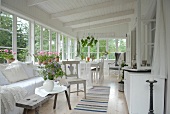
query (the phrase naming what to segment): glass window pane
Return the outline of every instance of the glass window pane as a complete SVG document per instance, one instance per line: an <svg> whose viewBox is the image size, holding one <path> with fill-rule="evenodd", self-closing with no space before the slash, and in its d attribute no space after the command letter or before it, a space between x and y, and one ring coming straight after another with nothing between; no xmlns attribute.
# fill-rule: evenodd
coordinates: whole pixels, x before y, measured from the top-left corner
<svg viewBox="0 0 170 114"><path fill-rule="evenodd" d="M63 41L64 49L63 50L64 56L64 60L68 59L67 56L67 43L68 45L67 41L67 37L65 36L64 35Z"/></svg>
<svg viewBox="0 0 170 114"><path fill-rule="evenodd" d="M116 39L111 39L109 40L108 41L108 50L111 54L111 52L116 52Z"/></svg>
<svg viewBox="0 0 170 114"><path fill-rule="evenodd" d="M23 63L26 59L28 53L28 49L17 49L17 58L19 61L23 61Z"/></svg>
<svg viewBox="0 0 170 114"><path fill-rule="evenodd" d="M115 59L116 45L116 39L109 39L108 42L108 50L109 54L108 55L108 59Z"/></svg>
<svg viewBox="0 0 170 114"><path fill-rule="evenodd" d="M40 33L41 29L40 25L35 24L35 43L34 41L35 45L35 53L39 52L40 50L40 43L41 31Z"/></svg>
<svg viewBox="0 0 170 114"><path fill-rule="evenodd" d="M6 29L7 30L12 31L13 15L10 14L6 12L1 11L3 12L1 13L0 14L0 28Z"/></svg>
<svg viewBox="0 0 170 114"><path fill-rule="evenodd" d="M12 33L11 33L7 31L0 30L0 47L12 47Z"/></svg>
<svg viewBox="0 0 170 114"><path fill-rule="evenodd" d="M0 47L7 47L11 48L12 46L12 27L13 19L13 15L9 14L5 12L1 12L0 15Z"/></svg>
<svg viewBox="0 0 170 114"><path fill-rule="evenodd" d="M56 52L56 32L52 32L52 39L51 43L52 47L51 51L54 52Z"/></svg>
<svg viewBox="0 0 170 114"><path fill-rule="evenodd" d="M126 39L119 39L118 42L118 51L121 52L126 52Z"/></svg>
<svg viewBox="0 0 170 114"><path fill-rule="evenodd" d="M71 39L70 54L70 59L74 59L74 39Z"/></svg>
<svg viewBox="0 0 170 114"><path fill-rule="evenodd" d="M113 53L109 52L108 57L108 59L115 59L115 53Z"/></svg>
<svg viewBox="0 0 170 114"><path fill-rule="evenodd" d="M49 51L49 30L45 28L43 28L43 50L48 51Z"/></svg>
<svg viewBox="0 0 170 114"><path fill-rule="evenodd" d="M60 35L60 59L62 59L62 55L63 51L62 53L63 47L63 42L62 38L63 40L62 35Z"/></svg>
<svg viewBox="0 0 170 114"><path fill-rule="evenodd" d="M103 55L103 54L106 50L106 40L99 40L99 57L100 59Z"/></svg>
<svg viewBox="0 0 170 114"><path fill-rule="evenodd" d="M49 40L43 40L43 50L45 51L49 51Z"/></svg>
<svg viewBox="0 0 170 114"><path fill-rule="evenodd" d="M90 58L92 58L92 60L97 59L97 45L96 45L92 47L90 47Z"/></svg>
<svg viewBox="0 0 170 114"><path fill-rule="evenodd" d="M88 55L88 47L87 46L85 47L81 47L81 58L82 56L84 60Z"/></svg>
<svg viewBox="0 0 170 114"><path fill-rule="evenodd" d="M27 56L28 56L28 52L29 38L29 21L25 20L21 18L17 17L17 59L20 61L25 61Z"/></svg>

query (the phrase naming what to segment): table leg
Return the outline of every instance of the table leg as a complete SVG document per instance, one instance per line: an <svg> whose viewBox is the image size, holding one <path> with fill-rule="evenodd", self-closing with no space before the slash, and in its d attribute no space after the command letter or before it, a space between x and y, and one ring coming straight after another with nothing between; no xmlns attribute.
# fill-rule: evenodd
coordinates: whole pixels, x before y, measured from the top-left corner
<svg viewBox="0 0 170 114"><path fill-rule="evenodd" d="M71 106L69 97L66 89L65 92L65 93L68 104L70 110L71 110Z"/></svg>
<svg viewBox="0 0 170 114"><path fill-rule="evenodd" d="M54 105L53 104L53 109L57 108L56 107L57 95L59 94L55 94Z"/></svg>
<svg viewBox="0 0 170 114"><path fill-rule="evenodd" d="M84 96L86 100L86 81L82 84L84 84Z"/></svg>
<svg viewBox="0 0 170 114"><path fill-rule="evenodd" d="M79 84L77 84L77 97L79 93Z"/></svg>
<svg viewBox="0 0 170 114"><path fill-rule="evenodd" d="M24 108L23 114L27 114L28 109L26 109Z"/></svg>
<svg viewBox="0 0 170 114"><path fill-rule="evenodd" d="M39 114L39 107L38 107L36 108L35 109L35 114Z"/></svg>

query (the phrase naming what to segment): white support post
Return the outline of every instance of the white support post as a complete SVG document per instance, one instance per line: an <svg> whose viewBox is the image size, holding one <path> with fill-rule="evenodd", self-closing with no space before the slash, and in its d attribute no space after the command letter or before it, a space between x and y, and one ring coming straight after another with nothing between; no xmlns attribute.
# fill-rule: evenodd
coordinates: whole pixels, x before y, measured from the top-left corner
<svg viewBox="0 0 170 114"><path fill-rule="evenodd" d="M73 54L74 52L74 57L76 57L77 53L77 39L74 39L74 50Z"/></svg>
<svg viewBox="0 0 170 114"><path fill-rule="evenodd" d="M64 60L64 35L62 35L62 60Z"/></svg>
<svg viewBox="0 0 170 114"><path fill-rule="evenodd" d="M40 51L44 50L43 49L43 27L41 25L40 32Z"/></svg>
<svg viewBox="0 0 170 114"><path fill-rule="evenodd" d="M35 25L34 21L30 21L30 43L29 41L30 48L29 53L31 54L31 58L28 59L34 62L33 63L35 62L34 56L33 56L35 52L35 36L34 38L35 34L35 30L33 29L35 29ZM30 57L29 54L28 56Z"/></svg>
<svg viewBox="0 0 170 114"><path fill-rule="evenodd" d="M141 44L142 44L140 48L141 52L140 51L141 55L141 60L145 60L145 49L144 51L145 44L144 46L145 40L144 42L145 37L144 24L145 23L141 22L141 41L140 39Z"/></svg>
<svg viewBox="0 0 170 114"><path fill-rule="evenodd" d="M58 45L57 48L57 52L60 53L60 47L61 49L60 45L61 47L60 37L60 33L57 33L57 41Z"/></svg>
<svg viewBox="0 0 170 114"><path fill-rule="evenodd" d="M68 36L67 38L67 58L65 59L70 59L70 53L71 45L71 41L70 43L71 40Z"/></svg>
<svg viewBox="0 0 170 114"><path fill-rule="evenodd" d="M90 46L88 46L88 57L90 57Z"/></svg>
<svg viewBox="0 0 170 114"><path fill-rule="evenodd" d="M58 32L56 32L56 36L54 37L56 37L55 42L56 46L55 44L55 51L58 52Z"/></svg>
<svg viewBox="0 0 170 114"><path fill-rule="evenodd" d="M12 30L13 28L12 41L12 50L17 53L17 17L15 14L13 17L13 26ZM14 58L17 59L17 55L18 54L14 55Z"/></svg>
<svg viewBox="0 0 170 114"><path fill-rule="evenodd" d="M140 63L141 65L141 54L139 53L141 53L140 49L141 45L140 46L141 42L140 43L141 39L141 0L137 0L137 21L136 34L137 38L136 36L136 45L137 43L136 48L136 55L137 53L136 57L137 65L137 69L140 69L141 68Z"/></svg>
<svg viewBox="0 0 170 114"><path fill-rule="evenodd" d="M52 30L50 28L49 33L49 52L53 51L52 50Z"/></svg>
<svg viewBox="0 0 170 114"><path fill-rule="evenodd" d="M97 58L95 59L99 60L99 41L98 39L97 46Z"/></svg>

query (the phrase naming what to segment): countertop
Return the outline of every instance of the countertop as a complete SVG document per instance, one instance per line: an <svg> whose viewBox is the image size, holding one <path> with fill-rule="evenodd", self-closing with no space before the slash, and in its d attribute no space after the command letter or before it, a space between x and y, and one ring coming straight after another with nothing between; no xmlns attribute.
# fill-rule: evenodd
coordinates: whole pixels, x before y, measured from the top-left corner
<svg viewBox="0 0 170 114"><path fill-rule="evenodd" d="M123 69L124 71L133 72L140 73L144 73L147 72L145 73L151 72L151 69Z"/></svg>

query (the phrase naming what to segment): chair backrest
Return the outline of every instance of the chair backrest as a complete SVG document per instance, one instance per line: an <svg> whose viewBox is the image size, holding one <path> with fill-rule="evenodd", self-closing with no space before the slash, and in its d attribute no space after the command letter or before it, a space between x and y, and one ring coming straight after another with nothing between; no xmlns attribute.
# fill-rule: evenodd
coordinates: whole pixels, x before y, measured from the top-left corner
<svg viewBox="0 0 170 114"><path fill-rule="evenodd" d="M64 65L64 69L66 74L66 78L69 77L77 77L78 79L78 64L80 64L80 61L62 61L63 65ZM68 70L67 71L67 69L68 69ZM75 72L75 70L76 70L76 71Z"/></svg>
<svg viewBox="0 0 170 114"><path fill-rule="evenodd" d="M102 57L100 61L101 62L100 65L102 68L103 70L104 66L104 59L106 58Z"/></svg>
<svg viewBox="0 0 170 114"><path fill-rule="evenodd" d="M115 66L119 66L118 63L119 58L121 54L122 53L116 53L115 51Z"/></svg>

